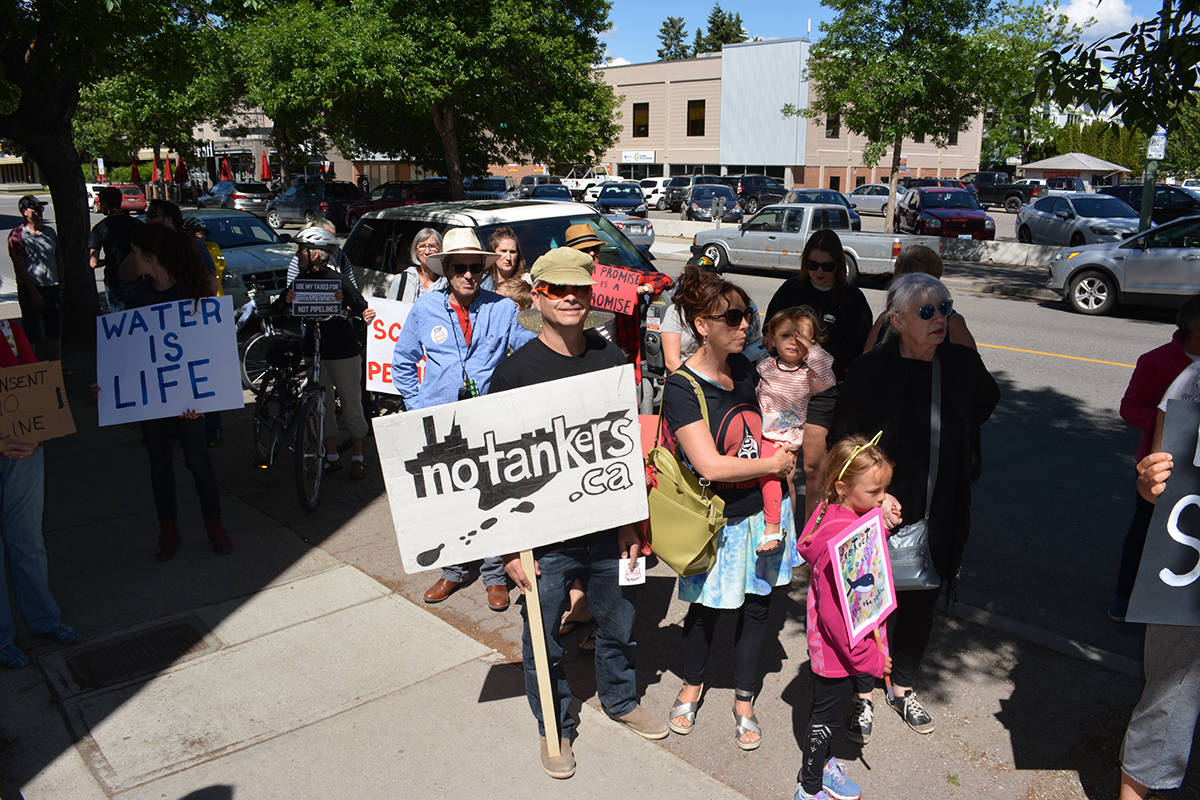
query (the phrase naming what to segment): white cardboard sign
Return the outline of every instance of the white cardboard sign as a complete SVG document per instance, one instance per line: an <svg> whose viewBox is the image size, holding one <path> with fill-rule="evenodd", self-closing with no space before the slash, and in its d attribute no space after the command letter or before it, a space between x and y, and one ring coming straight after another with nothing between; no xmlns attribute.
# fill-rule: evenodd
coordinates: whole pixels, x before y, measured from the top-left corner
<svg viewBox="0 0 1200 800"><path fill-rule="evenodd" d="M395 346L405 321L413 306L413 303L376 298L372 298L369 305L376 313L376 317L369 326L367 339L366 390L374 392L399 394L399 390L394 386L391 375L391 367Z"/></svg>
<svg viewBox="0 0 1200 800"><path fill-rule="evenodd" d="M375 434L397 539L406 571L410 573L538 547L646 519L648 512L632 365L625 366L376 419Z"/></svg>
<svg viewBox="0 0 1200 800"><path fill-rule="evenodd" d="M165 302L111 313L97 318L97 368L99 425L104 426L180 415L188 409L203 413L244 407L232 300L229 296Z"/></svg>

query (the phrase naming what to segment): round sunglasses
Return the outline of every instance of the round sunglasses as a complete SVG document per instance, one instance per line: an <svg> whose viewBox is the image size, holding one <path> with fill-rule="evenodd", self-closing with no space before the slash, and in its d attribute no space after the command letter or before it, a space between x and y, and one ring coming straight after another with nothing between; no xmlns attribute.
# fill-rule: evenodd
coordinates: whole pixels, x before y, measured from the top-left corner
<svg viewBox="0 0 1200 800"><path fill-rule="evenodd" d="M943 316L947 317L953 312L953 301L947 298L936 305L932 304L921 305L917 309L917 313L920 319L927 321L933 318L936 311L940 311Z"/></svg>

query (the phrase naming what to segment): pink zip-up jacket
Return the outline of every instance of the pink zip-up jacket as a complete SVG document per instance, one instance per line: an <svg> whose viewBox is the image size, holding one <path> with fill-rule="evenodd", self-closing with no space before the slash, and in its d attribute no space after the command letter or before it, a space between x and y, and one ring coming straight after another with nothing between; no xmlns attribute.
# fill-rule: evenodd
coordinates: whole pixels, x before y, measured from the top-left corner
<svg viewBox="0 0 1200 800"><path fill-rule="evenodd" d="M829 506L814 536L808 538L824 504L819 504L797 540L797 549L802 558L811 565L806 607L806 627L811 669L815 674L829 678L846 677L857 674L869 674L882 678L885 665L885 657L873 635L866 637L852 648L837 595L837 585L827 544L858 519L859 515L839 505ZM881 625L880 632L885 649L887 645L886 629Z"/></svg>

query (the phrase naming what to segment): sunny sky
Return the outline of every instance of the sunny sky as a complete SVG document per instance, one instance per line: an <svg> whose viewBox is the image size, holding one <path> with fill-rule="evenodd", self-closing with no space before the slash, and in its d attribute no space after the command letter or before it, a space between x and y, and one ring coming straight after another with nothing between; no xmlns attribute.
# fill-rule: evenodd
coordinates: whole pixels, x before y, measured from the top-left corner
<svg viewBox="0 0 1200 800"><path fill-rule="evenodd" d="M669 16L682 16L686 20L687 38L690 43L697 25L703 26L712 7L711 2L675 0L613 0L610 16L613 28L603 36L609 57L616 63L638 63L656 60L656 51L660 45L657 36L661 23ZM766 38L791 38L805 35L811 18L814 39L819 38L819 23L831 17L829 10L812 0L759 0L753 3L739 3L726 0L722 5L723 10L740 12L748 35ZM1161 0L1060 0L1060 8L1078 22L1095 17L1096 23L1089 31L1091 38L1126 29L1137 20L1155 15L1161 8Z"/></svg>

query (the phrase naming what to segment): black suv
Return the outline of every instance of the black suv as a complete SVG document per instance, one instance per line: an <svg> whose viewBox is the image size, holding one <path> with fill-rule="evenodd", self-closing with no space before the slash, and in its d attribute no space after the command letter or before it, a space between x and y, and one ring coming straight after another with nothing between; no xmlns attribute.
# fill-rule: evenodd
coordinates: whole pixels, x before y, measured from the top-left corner
<svg viewBox="0 0 1200 800"><path fill-rule="evenodd" d="M356 184L343 181L324 181L316 180L292 186L280 196L271 201L266 207L266 220L271 227L277 229L288 223L304 224L321 215L332 221L339 232L347 231L349 227L348 207L363 202L363 193Z"/></svg>
<svg viewBox="0 0 1200 800"><path fill-rule="evenodd" d="M665 191L666 203L670 211L679 211L691 187L697 184L722 184L727 180L718 175L680 175L672 178Z"/></svg>
<svg viewBox="0 0 1200 800"><path fill-rule="evenodd" d="M1156 184L1152 215L1152 220L1155 225L1160 225L1182 217L1200 214L1200 199L1179 187L1165 184ZM1103 187L1100 192L1118 197L1140 214L1143 190L1143 184L1123 184L1115 186Z"/></svg>
<svg viewBox="0 0 1200 800"><path fill-rule="evenodd" d="M737 195L745 215L753 215L763 206L780 202L786 194L786 187L775 179L764 175L754 174L743 174L727 179Z"/></svg>

